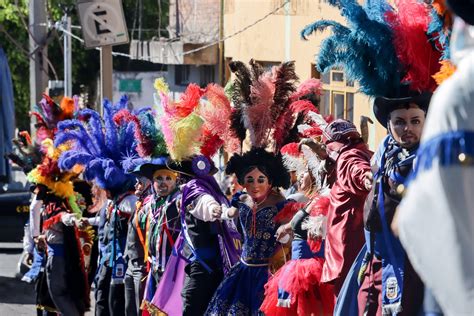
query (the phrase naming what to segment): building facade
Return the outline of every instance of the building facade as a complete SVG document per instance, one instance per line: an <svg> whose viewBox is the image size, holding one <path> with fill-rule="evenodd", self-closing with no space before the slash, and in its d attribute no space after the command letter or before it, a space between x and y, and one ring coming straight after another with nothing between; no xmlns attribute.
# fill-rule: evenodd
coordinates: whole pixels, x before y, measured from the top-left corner
<svg viewBox="0 0 474 316"><path fill-rule="evenodd" d="M297 73L301 81L312 77L322 79L324 92L321 101L321 113L330 114L337 118L344 118L352 121L359 127L363 117L369 117L374 123L369 125L369 135L368 144L374 150L386 133L385 129L377 123L372 112L371 101L368 97L358 92L357 84L346 80L344 73L341 69L334 69L327 73L321 74L315 69L315 57L321 42L328 34L320 33L313 35L306 42L300 38L300 31L307 25L319 19L329 19L344 23L344 19L340 15L337 9L327 4L325 0L292 0L285 4L285 0L224 0L224 35L231 37L225 41L225 61L238 60L247 62L252 58L264 65L269 67L278 64L282 61L294 60ZM271 12L275 12L254 25L257 21ZM242 33L237 32L253 24ZM230 76L228 69L226 75Z"/></svg>

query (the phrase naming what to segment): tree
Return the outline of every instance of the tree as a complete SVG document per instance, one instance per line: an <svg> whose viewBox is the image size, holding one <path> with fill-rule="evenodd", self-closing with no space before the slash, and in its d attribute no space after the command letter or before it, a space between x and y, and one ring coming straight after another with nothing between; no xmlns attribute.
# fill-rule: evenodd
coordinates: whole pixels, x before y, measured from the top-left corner
<svg viewBox="0 0 474 316"><path fill-rule="evenodd" d="M0 43L8 57L14 88L16 122L19 130L29 130L29 59L28 50L29 40L27 27L28 23L28 0L0 0ZM137 38L141 27L141 40L147 40L167 35L169 0L122 0L130 38ZM73 39L72 44L72 58L73 94L78 94L85 91L95 96L100 66L100 55L98 50L92 49L88 50L84 48L83 44L77 40ZM63 79L63 61L62 32L55 31L51 33L52 38L48 46L48 57L51 63L48 73L50 80ZM50 24L62 20L64 6L75 6L76 0L47 0L47 7ZM114 69L128 70L141 69L154 69L161 67L150 63L135 61L122 57L114 57ZM114 51L128 53L130 48L127 44L114 47ZM74 11L71 15L73 25L80 25L78 13ZM75 34L82 37L80 32L73 30Z"/></svg>

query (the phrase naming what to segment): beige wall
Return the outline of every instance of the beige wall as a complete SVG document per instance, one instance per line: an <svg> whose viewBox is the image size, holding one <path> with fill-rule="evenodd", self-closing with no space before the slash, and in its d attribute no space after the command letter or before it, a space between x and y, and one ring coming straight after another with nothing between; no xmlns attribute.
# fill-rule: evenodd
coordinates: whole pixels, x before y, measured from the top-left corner
<svg viewBox="0 0 474 316"><path fill-rule="evenodd" d="M312 65L315 61L315 56L321 42L328 33L312 35L307 42L300 38L300 31L307 25L319 19L324 18L343 22L338 10L328 5L323 0L292 0L288 8L288 12L283 8L256 25L237 35L225 41L225 57L247 62L252 58L259 61L278 62L289 60L295 60L296 71L301 80L305 80L311 76ZM224 0L224 32L225 36L232 34L261 18L282 4L284 0ZM357 93L354 99L354 123L359 126L360 116L364 115L370 117L375 121L368 98L364 95ZM370 134L369 145L373 150L385 134L385 130L377 123L369 127ZM356 92L357 88L347 87L345 91L352 91Z"/></svg>

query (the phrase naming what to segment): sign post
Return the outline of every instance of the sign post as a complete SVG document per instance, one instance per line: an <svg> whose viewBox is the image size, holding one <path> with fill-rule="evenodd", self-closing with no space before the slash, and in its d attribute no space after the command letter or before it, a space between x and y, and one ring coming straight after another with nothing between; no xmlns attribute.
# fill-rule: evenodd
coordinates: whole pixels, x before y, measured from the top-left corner
<svg viewBox="0 0 474 316"><path fill-rule="evenodd" d="M85 47L90 48L101 47L101 74L100 78L101 82L101 99L107 98L112 101L113 90L112 77L112 45L125 44L129 42L128 31L126 25L121 0L78 0L77 5L82 27Z"/></svg>

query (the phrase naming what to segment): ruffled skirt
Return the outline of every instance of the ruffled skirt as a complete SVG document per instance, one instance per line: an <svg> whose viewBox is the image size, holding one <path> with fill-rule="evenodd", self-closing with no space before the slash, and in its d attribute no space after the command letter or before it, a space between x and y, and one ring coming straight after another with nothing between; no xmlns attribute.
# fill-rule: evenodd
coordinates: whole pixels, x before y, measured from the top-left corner
<svg viewBox="0 0 474 316"><path fill-rule="evenodd" d="M310 258L308 259L298 259L289 261L271 277L265 286L265 298L261 306L261 310L267 315L332 315L334 306L334 295L330 286L325 284L320 283L324 259L320 258Z"/></svg>

